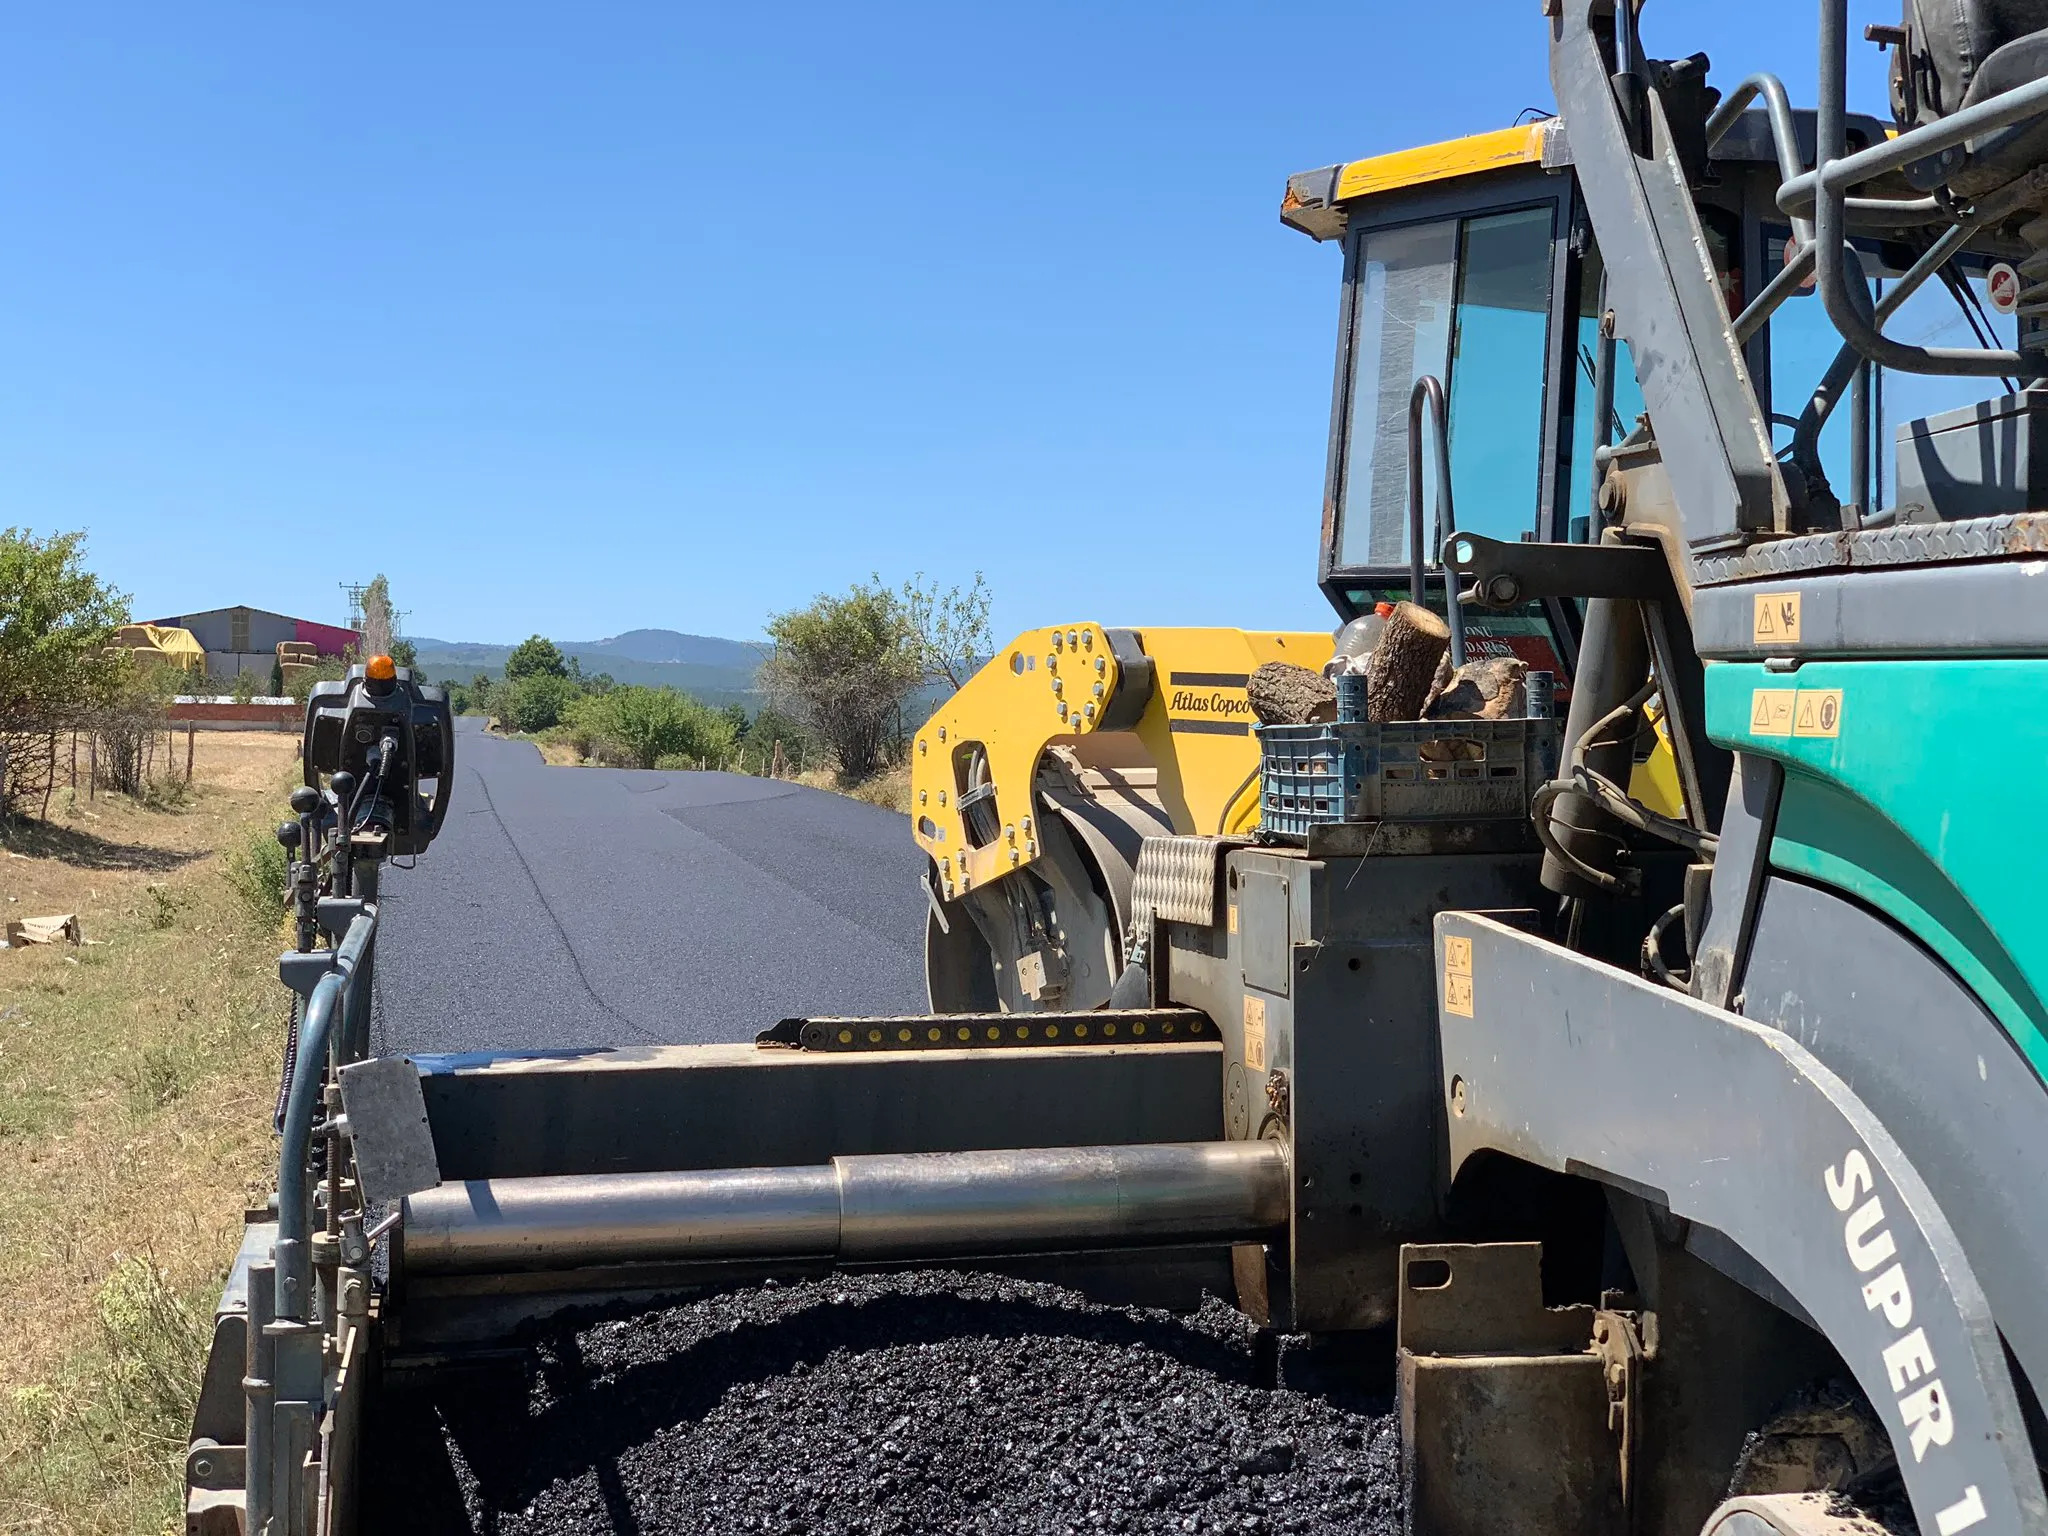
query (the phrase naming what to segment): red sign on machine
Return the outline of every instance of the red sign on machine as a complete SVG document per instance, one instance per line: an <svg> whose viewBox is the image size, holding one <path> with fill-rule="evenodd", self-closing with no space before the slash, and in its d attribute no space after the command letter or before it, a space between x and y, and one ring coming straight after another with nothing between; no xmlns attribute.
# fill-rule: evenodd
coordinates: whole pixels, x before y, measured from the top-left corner
<svg viewBox="0 0 2048 1536"><path fill-rule="evenodd" d="M1992 310L2000 314L2014 314L2019 306L2021 279L2015 267L2004 261L1990 266L1986 280L1987 300Z"/></svg>

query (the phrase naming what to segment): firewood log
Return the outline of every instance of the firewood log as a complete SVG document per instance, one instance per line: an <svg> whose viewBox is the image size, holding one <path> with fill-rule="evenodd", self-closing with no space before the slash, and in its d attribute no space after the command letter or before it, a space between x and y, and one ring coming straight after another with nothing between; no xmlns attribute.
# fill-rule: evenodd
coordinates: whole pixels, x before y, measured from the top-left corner
<svg viewBox="0 0 2048 1536"><path fill-rule="evenodd" d="M1408 601L1396 604L1379 641L1369 657L1366 672L1366 704L1368 718L1375 723L1419 720L1437 667L1449 644L1449 629L1444 619L1430 610Z"/></svg>
<svg viewBox="0 0 2048 1536"><path fill-rule="evenodd" d="M1520 718L1527 715L1527 664L1516 657L1491 657L1470 661L1452 672L1449 679L1425 709L1425 718L1447 720L1457 719L1490 720Z"/></svg>
<svg viewBox="0 0 2048 1536"><path fill-rule="evenodd" d="M1267 725L1294 725L1332 721L1336 718L1336 699L1334 683L1317 671L1284 662L1268 662L1258 667L1247 680L1247 696L1259 723Z"/></svg>

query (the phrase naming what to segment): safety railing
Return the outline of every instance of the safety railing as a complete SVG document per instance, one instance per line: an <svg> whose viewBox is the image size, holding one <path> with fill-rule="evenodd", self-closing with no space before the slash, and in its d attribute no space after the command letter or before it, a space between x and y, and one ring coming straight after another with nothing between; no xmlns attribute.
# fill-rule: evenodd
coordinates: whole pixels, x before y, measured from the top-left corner
<svg viewBox="0 0 2048 1536"><path fill-rule="evenodd" d="M316 1293L313 1226L315 1217L314 1142L321 1109L335 1110L328 1089L340 1067L366 1053L369 1039L370 977L378 910L372 902L358 905L333 949L319 953L327 968L306 993L283 1108L277 1179L277 1232L270 1264L251 1267L248 1300L248 1359L244 1378L247 1530L292 1533L311 1530L307 1482L298 1472L314 1447L327 1393L328 1338L341 1321L331 1289ZM342 1150L337 1136L327 1146L328 1194L327 1239L338 1247L337 1172Z"/></svg>
<svg viewBox="0 0 2048 1536"><path fill-rule="evenodd" d="M1908 372L1960 376L2036 376L2048 369L2048 358L2024 351L1928 347L1901 342L1884 335L1867 302L1859 305L1851 292L1850 262L1844 251L1848 189L1882 173L1928 161L1977 140L1980 155L1995 154L2000 141L1986 137L2048 116L2048 79L2032 81L1851 155L1846 152L1847 0L1820 0L1820 49L1815 169L1782 184L1777 205L1789 214L1813 207L1816 278L1825 310L1838 331L1860 355L1881 366ZM1952 213L1959 228L1969 225L1967 213Z"/></svg>
<svg viewBox="0 0 2048 1536"><path fill-rule="evenodd" d="M1418 379L1411 391L1407 421L1409 550L1411 601L1424 606L1427 598L1423 506L1423 418L1426 409L1433 417L1432 449L1436 483L1434 540L1430 546L1440 565L1445 542L1456 530L1449 452L1447 403L1442 382L1429 374ZM1454 577L1445 571L1446 619L1450 632L1450 654L1453 665L1462 666L1466 659L1465 631L1461 605Z"/></svg>

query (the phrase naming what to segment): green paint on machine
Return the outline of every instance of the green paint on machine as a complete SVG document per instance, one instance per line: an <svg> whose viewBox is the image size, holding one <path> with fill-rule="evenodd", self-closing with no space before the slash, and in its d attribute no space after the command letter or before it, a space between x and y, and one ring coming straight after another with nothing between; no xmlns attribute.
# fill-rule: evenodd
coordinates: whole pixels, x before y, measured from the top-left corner
<svg viewBox="0 0 2048 1536"><path fill-rule="evenodd" d="M2041 888L2036 787L2048 760L2048 659L1812 661L1787 674L1746 663L1711 664L1706 673L1708 732L1721 746L1782 761L1788 772L1771 858L1785 872L1838 888L1891 917L1941 957L1983 1001L2045 1081L2048 1074L2048 927L2037 919ZM1827 732L1816 729L1821 712L1800 705L1840 691Z"/></svg>

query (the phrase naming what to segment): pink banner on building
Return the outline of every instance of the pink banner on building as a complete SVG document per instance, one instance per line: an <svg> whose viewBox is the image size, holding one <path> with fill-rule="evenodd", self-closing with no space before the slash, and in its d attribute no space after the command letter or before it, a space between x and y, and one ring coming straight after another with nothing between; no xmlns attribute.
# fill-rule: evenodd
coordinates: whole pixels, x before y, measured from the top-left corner
<svg viewBox="0 0 2048 1536"><path fill-rule="evenodd" d="M358 631L342 627L322 624L301 619L295 621L295 641L313 644L322 656L341 657L346 648L360 644Z"/></svg>

